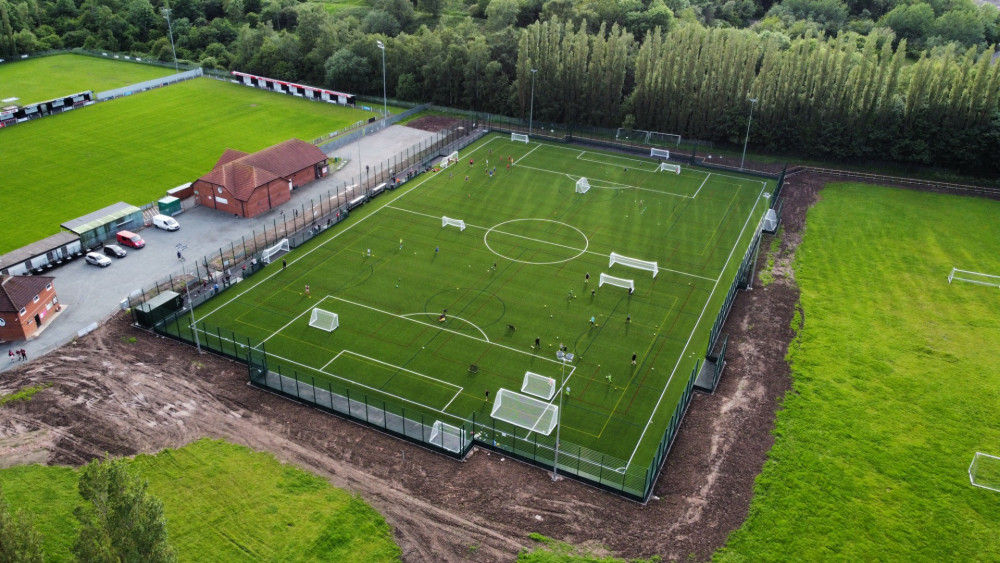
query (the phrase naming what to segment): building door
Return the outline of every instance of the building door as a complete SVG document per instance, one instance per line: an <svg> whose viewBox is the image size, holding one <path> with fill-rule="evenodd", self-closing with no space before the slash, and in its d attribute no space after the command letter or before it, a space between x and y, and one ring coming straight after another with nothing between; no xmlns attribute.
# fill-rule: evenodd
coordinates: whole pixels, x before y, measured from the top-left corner
<svg viewBox="0 0 1000 563"><path fill-rule="evenodd" d="M39 328L41 327L42 321L39 315L37 313L34 317L35 323L36 323L36 327Z"/></svg>

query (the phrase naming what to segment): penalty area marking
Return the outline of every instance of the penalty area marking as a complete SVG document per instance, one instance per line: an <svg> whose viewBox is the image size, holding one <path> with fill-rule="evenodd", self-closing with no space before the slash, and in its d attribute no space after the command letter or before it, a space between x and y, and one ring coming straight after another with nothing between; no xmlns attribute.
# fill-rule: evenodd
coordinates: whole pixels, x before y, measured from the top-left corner
<svg viewBox="0 0 1000 563"><path fill-rule="evenodd" d="M339 352L329 361L319 369L320 372L330 374L326 370L328 366L337 360L342 355L352 356L400 371L408 373L421 378L426 379L456 390L454 394L441 410L442 413L447 410L448 406L464 391L463 387L422 373L411 370L401 366L380 360L376 358L344 349ZM384 393L385 389L376 389L369 386L364 386ZM360 385L364 385L354 381Z"/></svg>

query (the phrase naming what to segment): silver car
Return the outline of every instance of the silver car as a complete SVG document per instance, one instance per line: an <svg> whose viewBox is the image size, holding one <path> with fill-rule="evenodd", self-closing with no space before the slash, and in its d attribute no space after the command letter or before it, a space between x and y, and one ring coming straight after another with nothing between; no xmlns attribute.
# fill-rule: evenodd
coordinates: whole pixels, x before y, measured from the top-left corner
<svg viewBox="0 0 1000 563"><path fill-rule="evenodd" d="M96 252L89 252L86 254L85 261L89 264L104 267L110 266L112 262L111 259L104 255Z"/></svg>

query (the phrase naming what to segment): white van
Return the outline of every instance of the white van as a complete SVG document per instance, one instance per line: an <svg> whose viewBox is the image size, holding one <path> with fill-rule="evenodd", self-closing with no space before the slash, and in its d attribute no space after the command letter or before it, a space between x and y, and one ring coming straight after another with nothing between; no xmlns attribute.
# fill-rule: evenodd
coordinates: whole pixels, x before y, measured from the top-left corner
<svg viewBox="0 0 1000 563"><path fill-rule="evenodd" d="M179 229L179 225L177 221L171 217L166 215L160 214L153 216L152 221L155 227L169 231L175 231Z"/></svg>

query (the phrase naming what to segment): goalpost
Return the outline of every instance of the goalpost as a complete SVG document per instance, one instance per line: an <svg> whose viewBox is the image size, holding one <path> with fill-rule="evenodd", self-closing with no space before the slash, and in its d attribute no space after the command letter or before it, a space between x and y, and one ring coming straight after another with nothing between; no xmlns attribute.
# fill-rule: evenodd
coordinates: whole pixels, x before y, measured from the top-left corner
<svg viewBox="0 0 1000 563"><path fill-rule="evenodd" d="M527 370L524 376L521 391L528 394L547 400L551 399L555 393L556 385L554 378L544 376Z"/></svg>
<svg viewBox="0 0 1000 563"><path fill-rule="evenodd" d="M991 286L1000 287L1000 276L970 271L962 270L957 268L953 268L948 278L949 285L954 280L963 281L976 284Z"/></svg>
<svg viewBox="0 0 1000 563"><path fill-rule="evenodd" d="M442 216L442 228L450 225L458 227L461 232L465 230L466 226L463 220L457 219L453 219L446 216Z"/></svg>
<svg viewBox="0 0 1000 563"><path fill-rule="evenodd" d="M529 141L529 137L525 134L511 133L511 142L523 142L527 144Z"/></svg>
<svg viewBox="0 0 1000 563"><path fill-rule="evenodd" d="M262 251L262 261L266 264L271 263L272 259L282 254L287 253L290 249L289 240L285 238L275 245Z"/></svg>
<svg viewBox="0 0 1000 563"><path fill-rule="evenodd" d="M656 158L670 159L670 151L665 149L651 148L650 152L650 156Z"/></svg>
<svg viewBox="0 0 1000 563"><path fill-rule="evenodd" d="M575 189L576 193L586 193L590 188L589 180L585 177L581 177L576 183Z"/></svg>
<svg viewBox="0 0 1000 563"><path fill-rule="evenodd" d="M979 452L977 452L968 470L971 484L974 486L988 489L993 491L1000 492L1000 457L994 456Z"/></svg>
<svg viewBox="0 0 1000 563"><path fill-rule="evenodd" d="M457 162L458 158L458 152L454 151L446 157L442 159L438 166L441 168L447 168L452 162Z"/></svg>
<svg viewBox="0 0 1000 563"><path fill-rule="evenodd" d="M630 279L619 278L608 275L605 273L601 273L600 276L599 287L600 287L606 284L629 289L630 293L634 291L634 282Z"/></svg>
<svg viewBox="0 0 1000 563"><path fill-rule="evenodd" d="M312 310L309 326L331 332L339 327L339 316L335 313L317 308Z"/></svg>
<svg viewBox="0 0 1000 563"><path fill-rule="evenodd" d="M555 429L558 419L558 409L556 405L515 392L501 387L497 394L490 416L530 431L534 431L547 436Z"/></svg>
<svg viewBox="0 0 1000 563"><path fill-rule="evenodd" d="M677 174L681 174L681 168L679 165L666 163L661 163L659 167L659 171L663 171L674 172Z"/></svg>
<svg viewBox="0 0 1000 563"><path fill-rule="evenodd" d="M658 273L658 263L655 261L646 261L628 257L612 252L610 256L609 268L613 267L616 263L626 266L642 270L651 271L655 279Z"/></svg>
<svg viewBox="0 0 1000 563"><path fill-rule="evenodd" d="M431 427L431 432L429 438L429 442L451 452L457 453L461 452L463 446L466 441L464 429L459 427L436 420Z"/></svg>

